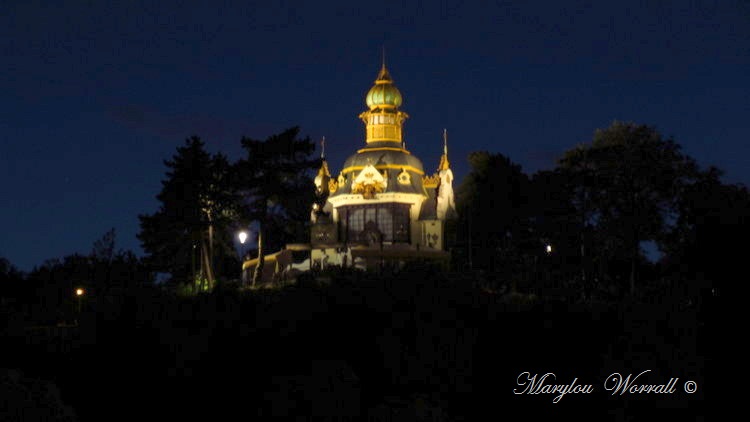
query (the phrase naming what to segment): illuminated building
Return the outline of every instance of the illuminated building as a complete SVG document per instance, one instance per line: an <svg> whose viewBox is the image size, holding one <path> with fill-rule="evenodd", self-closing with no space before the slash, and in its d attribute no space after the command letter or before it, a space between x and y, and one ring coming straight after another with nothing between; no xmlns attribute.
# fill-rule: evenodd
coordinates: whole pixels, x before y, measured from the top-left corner
<svg viewBox="0 0 750 422"><path fill-rule="evenodd" d="M403 126L409 115L400 109L403 99L384 63L373 86L366 95L367 110L359 115L365 126L365 145L348 158L340 172L333 178L323 154L323 162L315 179L317 198L311 214L312 224L310 245L312 262L316 266L339 265L371 268L376 265L402 263L414 259L432 259L447 263L445 222L455 214L455 209L452 184L453 178L447 151L447 135L444 130L443 153L436 173L426 174L421 161L406 149L403 139Z"/></svg>

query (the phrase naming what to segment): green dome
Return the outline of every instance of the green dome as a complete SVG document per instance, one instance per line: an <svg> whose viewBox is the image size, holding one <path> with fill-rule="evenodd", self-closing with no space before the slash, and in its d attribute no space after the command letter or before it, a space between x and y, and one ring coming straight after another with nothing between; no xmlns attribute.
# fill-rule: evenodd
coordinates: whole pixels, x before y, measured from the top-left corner
<svg viewBox="0 0 750 422"><path fill-rule="evenodd" d="M393 84L380 84L372 87L369 91L366 97L366 103L368 107L373 108L384 106L390 106L398 108L402 103L402 96L399 90Z"/></svg>
<svg viewBox="0 0 750 422"><path fill-rule="evenodd" d="M400 92L397 87L393 84L393 81L384 64L375 82L375 85L368 91L366 98L366 104L371 109L384 106L397 108L401 106L403 100Z"/></svg>

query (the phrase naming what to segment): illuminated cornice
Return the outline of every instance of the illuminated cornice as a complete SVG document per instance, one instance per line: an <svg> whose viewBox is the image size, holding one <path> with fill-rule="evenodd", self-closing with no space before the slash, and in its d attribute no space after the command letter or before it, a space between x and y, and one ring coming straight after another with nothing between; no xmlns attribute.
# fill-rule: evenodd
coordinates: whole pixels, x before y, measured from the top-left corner
<svg viewBox="0 0 750 422"><path fill-rule="evenodd" d="M409 165L385 164L378 165L374 165L375 168L379 169L393 169L398 170L405 169L416 173L424 176L423 170L417 168ZM355 171L359 171L365 168L365 166L349 166L351 167L344 168L341 173L345 174L350 173Z"/></svg>
<svg viewBox="0 0 750 422"><path fill-rule="evenodd" d="M364 148L357 151L357 153L363 153L375 151L393 151L402 152L410 155L411 153L407 150L403 148L391 147L379 147L377 148Z"/></svg>

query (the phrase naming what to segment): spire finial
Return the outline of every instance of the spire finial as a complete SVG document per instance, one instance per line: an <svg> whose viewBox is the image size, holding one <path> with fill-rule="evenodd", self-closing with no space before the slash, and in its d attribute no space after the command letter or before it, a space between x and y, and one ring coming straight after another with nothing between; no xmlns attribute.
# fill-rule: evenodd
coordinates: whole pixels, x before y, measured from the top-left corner
<svg viewBox="0 0 750 422"><path fill-rule="evenodd" d="M385 51L385 47L383 44L382 49L381 64L381 68L375 81L376 84L380 84L393 83L393 81L386 67Z"/></svg>
<svg viewBox="0 0 750 422"><path fill-rule="evenodd" d="M321 142L321 159L325 159L325 136L323 136Z"/></svg>
<svg viewBox="0 0 750 422"><path fill-rule="evenodd" d="M443 148L443 154L441 157L440 162L438 167L438 171L448 170L449 169L449 165L447 145L447 129L444 129L443 134L443 139L444 143Z"/></svg>
<svg viewBox="0 0 750 422"><path fill-rule="evenodd" d="M444 128L443 136L444 144L444 153L447 157L448 150L447 152L447 129Z"/></svg>

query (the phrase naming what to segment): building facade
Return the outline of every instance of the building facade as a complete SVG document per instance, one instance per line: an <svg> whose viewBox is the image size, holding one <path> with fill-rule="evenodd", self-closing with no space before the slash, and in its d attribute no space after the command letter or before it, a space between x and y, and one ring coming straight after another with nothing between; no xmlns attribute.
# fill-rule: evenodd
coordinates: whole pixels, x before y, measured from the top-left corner
<svg viewBox="0 0 750 422"><path fill-rule="evenodd" d="M403 124L410 117L401 108L403 98L384 63L373 85L366 95L367 110L358 115L365 126L365 144L346 160L342 169L333 177L323 154L323 161L315 180L317 199L312 209L311 250L311 263L315 266L337 265L370 268L384 263L399 264L416 259L431 259L447 262L445 222L454 216L453 176L448 158L447 136L444 130L443 151L437 171L431 174L426 173L422 161L408 151L403 140Z"/></svg>

